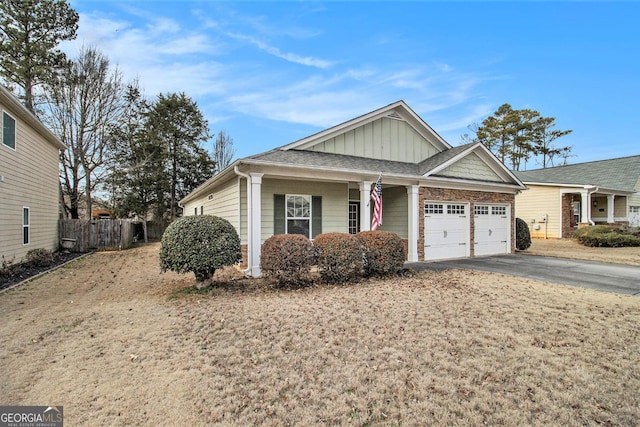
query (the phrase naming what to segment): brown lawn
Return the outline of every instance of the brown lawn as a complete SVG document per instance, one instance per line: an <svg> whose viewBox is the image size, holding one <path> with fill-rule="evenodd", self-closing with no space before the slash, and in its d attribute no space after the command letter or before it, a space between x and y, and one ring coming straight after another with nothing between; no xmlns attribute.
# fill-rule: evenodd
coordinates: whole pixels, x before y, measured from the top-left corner
<svg viewBox="0 0 640 427"><path fill-rule="evenodd" d="M640 418L640 298L593 291L486 273L452 271L384 281L372 281L346 286L322 286L299 290L274 290L258 281L234 280L207 294L179 293L193 283L193 275L159 274L156 244L122 252L93 254L22 286L0 294L0 367L0 404L64 405L65 425L397 425L638 425Z"/></svg>

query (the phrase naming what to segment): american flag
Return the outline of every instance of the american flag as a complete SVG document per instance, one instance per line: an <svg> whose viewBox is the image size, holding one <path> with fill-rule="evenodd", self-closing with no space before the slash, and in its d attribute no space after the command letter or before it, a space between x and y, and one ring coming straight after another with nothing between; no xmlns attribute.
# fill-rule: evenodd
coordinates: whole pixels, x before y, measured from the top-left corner
<svg viewBox="0 0 640 427"><path fill-rule="evenodd" d="M371 230L376 230L382 223L382 175L380 175L376 183L374 188L371 193L371 199L374 203L374 209L371 227Z"/></svg>

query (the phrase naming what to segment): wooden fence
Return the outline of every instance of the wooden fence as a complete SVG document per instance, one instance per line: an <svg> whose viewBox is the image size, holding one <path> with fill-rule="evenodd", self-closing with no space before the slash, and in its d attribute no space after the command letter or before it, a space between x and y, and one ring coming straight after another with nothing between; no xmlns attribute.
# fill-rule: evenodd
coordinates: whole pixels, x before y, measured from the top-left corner
<svg viewBox="0 0 640 427"><path fill-rule="evenodd" d="M71 239L75 241L70 251L75 252L88 252L94 250L117 250L126 249L132 246L134 239L134 221L126 219L104 219L90 220L70 219L70 220L59 220L59 233L60 241Z"/></svg>

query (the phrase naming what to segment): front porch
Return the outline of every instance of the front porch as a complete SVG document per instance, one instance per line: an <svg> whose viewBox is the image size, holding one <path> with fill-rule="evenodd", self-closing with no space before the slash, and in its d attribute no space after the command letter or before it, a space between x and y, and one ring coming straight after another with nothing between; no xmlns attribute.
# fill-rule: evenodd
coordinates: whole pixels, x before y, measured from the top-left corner
<svg viewBox="0 0 640 427"><path fill-rule="evenodd" d="M562 190L562 238L568 238L572 237L575 230L581 226L601 224L629 224L628 212L629 211L627 194L619 192L605 190L594 187L586 187L579 190Z"/></svg>

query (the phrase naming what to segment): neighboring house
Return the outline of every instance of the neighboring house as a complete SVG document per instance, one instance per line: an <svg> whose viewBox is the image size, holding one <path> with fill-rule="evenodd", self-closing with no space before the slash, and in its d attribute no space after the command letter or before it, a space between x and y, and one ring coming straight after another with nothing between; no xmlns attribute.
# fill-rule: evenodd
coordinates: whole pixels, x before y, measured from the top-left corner
<svg viewBox="0 0 640 427"><path fill-rule="evenodd" d="M616 223L627 224L635 227L639 227L640 197L640 155L628 157L604 160L528 171L515 172L516 176L527 185L528 189L516 196L516 216L528 222L533 238L564 238L571 237L576 228L581 224Z"/></svg>
<svg viewBox="0 0 640 427"><path fill-rule="evenodd" d="M0 110L2 125L2 132L0 144L0 263L3 257L6 262L20 262L29 250L40 248L55 251L58 247L58 226L60 197L59 188L59 151L65 149L64 145L30 112L4 86L0 85Z"/></svg>
<svg viewBox="0 0 640 427"><path fill-rule="evenodd" d="M382 174L383 223L380 229L395 232L405 241L408 261L469 257L479 255L512 253L514 249L514 197L524 186L502 163L480 143L453 147L444 140L401 100L387 106L279 148L238 160L181 200L185 215L211 214L226 218L238 230L242 243L244 262L250 274L260 276L261 243L274 234L300 233L312 239L320 233L334 232L353 233L370 229L372 210L370 191Z"/></svg>

